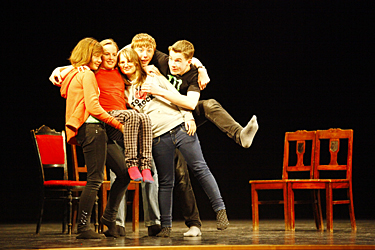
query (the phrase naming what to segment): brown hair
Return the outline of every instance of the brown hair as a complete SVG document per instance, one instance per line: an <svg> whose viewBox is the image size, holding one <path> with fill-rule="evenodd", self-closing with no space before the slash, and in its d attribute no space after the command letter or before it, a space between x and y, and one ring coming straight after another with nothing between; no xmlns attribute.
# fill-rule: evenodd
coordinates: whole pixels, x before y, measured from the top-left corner
<svg viewBox="0 0 375 250"><path fill-rule="evenodd" d="M147 77L147 73L146 72L142 66L142 64L136 51L131 48L125 48L121 50L118 55L117 60L118 64L120 61L120 55L122 55L129 61L134 63L136 70L135 72L136 76L136 81L135 85L142 85L145 81ZM121 71L121 69L119 69L120 73L124 76L124 75Z"/></svg>
<svg viewBox="0 0 375 250"><path fill-rule="evenodd" d="M150 47L154 49L155 51L156 47L156 44L155 39L151 36L145 33L141 33L134 36L131 43L131 48L133 49L143 47Z"/></svg>
<svg viewBox="0 0 375 250"><path fill-rule="evenodd" d="M89 64L91 60L93 55L102 54L103 52L103 48L101 44L96 40L92 38L85 38L78 42L78 43L73 50L69 59L69 60L74 67L77 67Z"/></svg>
<svg viewBox="0 0 375 250"><path fill-rule="evenodd" d="M187 60L192 59L194 54L194 47L192 43L186 40L181 40L179 41L178 41L171 46L169 46L168 50L170 51L172 50L177 53L182 53Z"/></svg>

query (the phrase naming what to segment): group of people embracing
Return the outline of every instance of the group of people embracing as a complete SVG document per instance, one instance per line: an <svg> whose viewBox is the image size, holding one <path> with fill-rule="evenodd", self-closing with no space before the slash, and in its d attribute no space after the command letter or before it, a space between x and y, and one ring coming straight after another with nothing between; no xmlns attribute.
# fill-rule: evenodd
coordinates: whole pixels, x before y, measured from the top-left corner
<svg viewBox="0 0 375 250"><path fill-rule="evenodd" d="M87 172L87 184L80 198L77 230L79 239L99 239L105 237L117 237L125 235L126 190L131 180L141 181L145 225L148 229L148 236L170 237L172 225L173 190L180 197L181 203L180 209L189 229L183 236L200 237L202 224L190 180L188 168L190 169L208 197L216 216L217 230L225 230L229 225L224 202L217 183L204 158L196 131L197 127L205 122L210 121L242 147L249 148L258 129L256 116L253 116L245 127L236 122L216 100L200 100L200 91L204 89L210 80L206 69L198 59L194 57L194 45L186 40L178 41L168 48L168 55L156 50L156 43L154 38L142 32L134 37L131 44L120 50L112 39L107 39L100 42L92 38L83 38L74 48L69 59L72 65L56 68L49 78L54 84L61 87L61 94L66 100L66 131L68 143L82 146ZM111 171L111 189L106 208L100 221L109 228L103 235L95 232L90 225L90 217L97 193L103 181L105 164Z"/></svg>

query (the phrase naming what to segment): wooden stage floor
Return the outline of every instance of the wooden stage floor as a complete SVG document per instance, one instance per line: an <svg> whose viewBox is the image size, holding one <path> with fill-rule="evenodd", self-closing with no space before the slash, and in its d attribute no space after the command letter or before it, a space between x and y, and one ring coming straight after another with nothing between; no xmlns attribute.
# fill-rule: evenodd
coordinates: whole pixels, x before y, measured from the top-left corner
<svg viewBox="0 0 375 250"><path fill-rule="evenodd" d="M334 232L330 233L326 231L320 232L315 229L313 220L296 220L296 232L288 232L284 230L284 222L280 220L260 220L260 229L257 233L252 231L252 225L250 220L232 220L229 228L224 231L217 231L215 221L203 221L202 236L198 237L183 237L183 233L188 230L182 221L173 221L173 230L170 238L148 237L146 229L142 226L138 234L131 233L131 222L127 223L126 236L117 239L109 238L101 240L77 240L75 235L61 234L61 223L46 223L42 224L40 235L35 235L35 224L0 224L1 231L0 238L0 249L96 249L167 249L171 250L178 249L281 249L375 249L375 220L357 220L357 232L351 232L349 220L334 220Z"/></svg>

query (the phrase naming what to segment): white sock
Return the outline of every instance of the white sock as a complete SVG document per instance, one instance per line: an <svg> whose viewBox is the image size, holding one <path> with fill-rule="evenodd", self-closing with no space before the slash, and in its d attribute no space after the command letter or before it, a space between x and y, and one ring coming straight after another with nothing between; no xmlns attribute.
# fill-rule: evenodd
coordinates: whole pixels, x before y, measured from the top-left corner
<svg viewBox="0 0 375 250"><path fill-rule="evenodd" d="M201 235L201 231L200 228L199 228L195 226L191 226L187 232L183 234L186 237L196 237Z"/></svg>
<svg viewBox="0 0 375 250"><path fill-rule="evenodd" d="M243 129L240 134L241 145L245 148L249 148L251 145L254 137L259 127L257 122L257 118L254 114L253 116L246 126Z"/></svg>

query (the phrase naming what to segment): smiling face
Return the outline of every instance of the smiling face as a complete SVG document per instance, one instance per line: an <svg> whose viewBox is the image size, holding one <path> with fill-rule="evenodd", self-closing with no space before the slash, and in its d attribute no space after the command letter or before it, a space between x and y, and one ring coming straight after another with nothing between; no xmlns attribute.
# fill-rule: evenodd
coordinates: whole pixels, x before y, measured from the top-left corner
<svg viewBox="0 0 375 250"><path fill-rule="evenodd" d="M101 60L102 54L100 53L96 53L98 54L93 54L93 55L89 64L88 63L89 68L93 70L97 70L102 62L102 58Z"/></svg>
<svg viewBox="0 0 375 250"><path fill-rule="evenodd" d="M169 61L168 61L170 72L171 70L172 75L182 75L188 71L189 70L190 70L191 59L187 60L183 54L181 53L177 53L172 50L170 50L169 53Z"/></svg>
<svg viewBox="0 0 375 250"><path fill-rule="evenodd" d="M113 69L116 65L117 61L117 48L112 44L108 44L103 46L104 52L102 56L102 67L108 70L109 70Z"/></svg>
<svg viewBox="0 0 375 250"><path fill-rule="evenodd" d="M128 60L128 58L126 58L124 54L120 54L119 56L119 60L118 65L121 71L121 72L127 76L129 80L132 80L134 77L136 69L135 64L134 62Z"/></svg>
<svg viewBox="0 0 375 250"><path fill-rule="evenodd" d="M142 47L138 47L133 49L137 52L138 56L142 63L142 67L143 67L147 66L150 62L154 54L154 49L152 47L148 47L144 46Z"/></svg>

